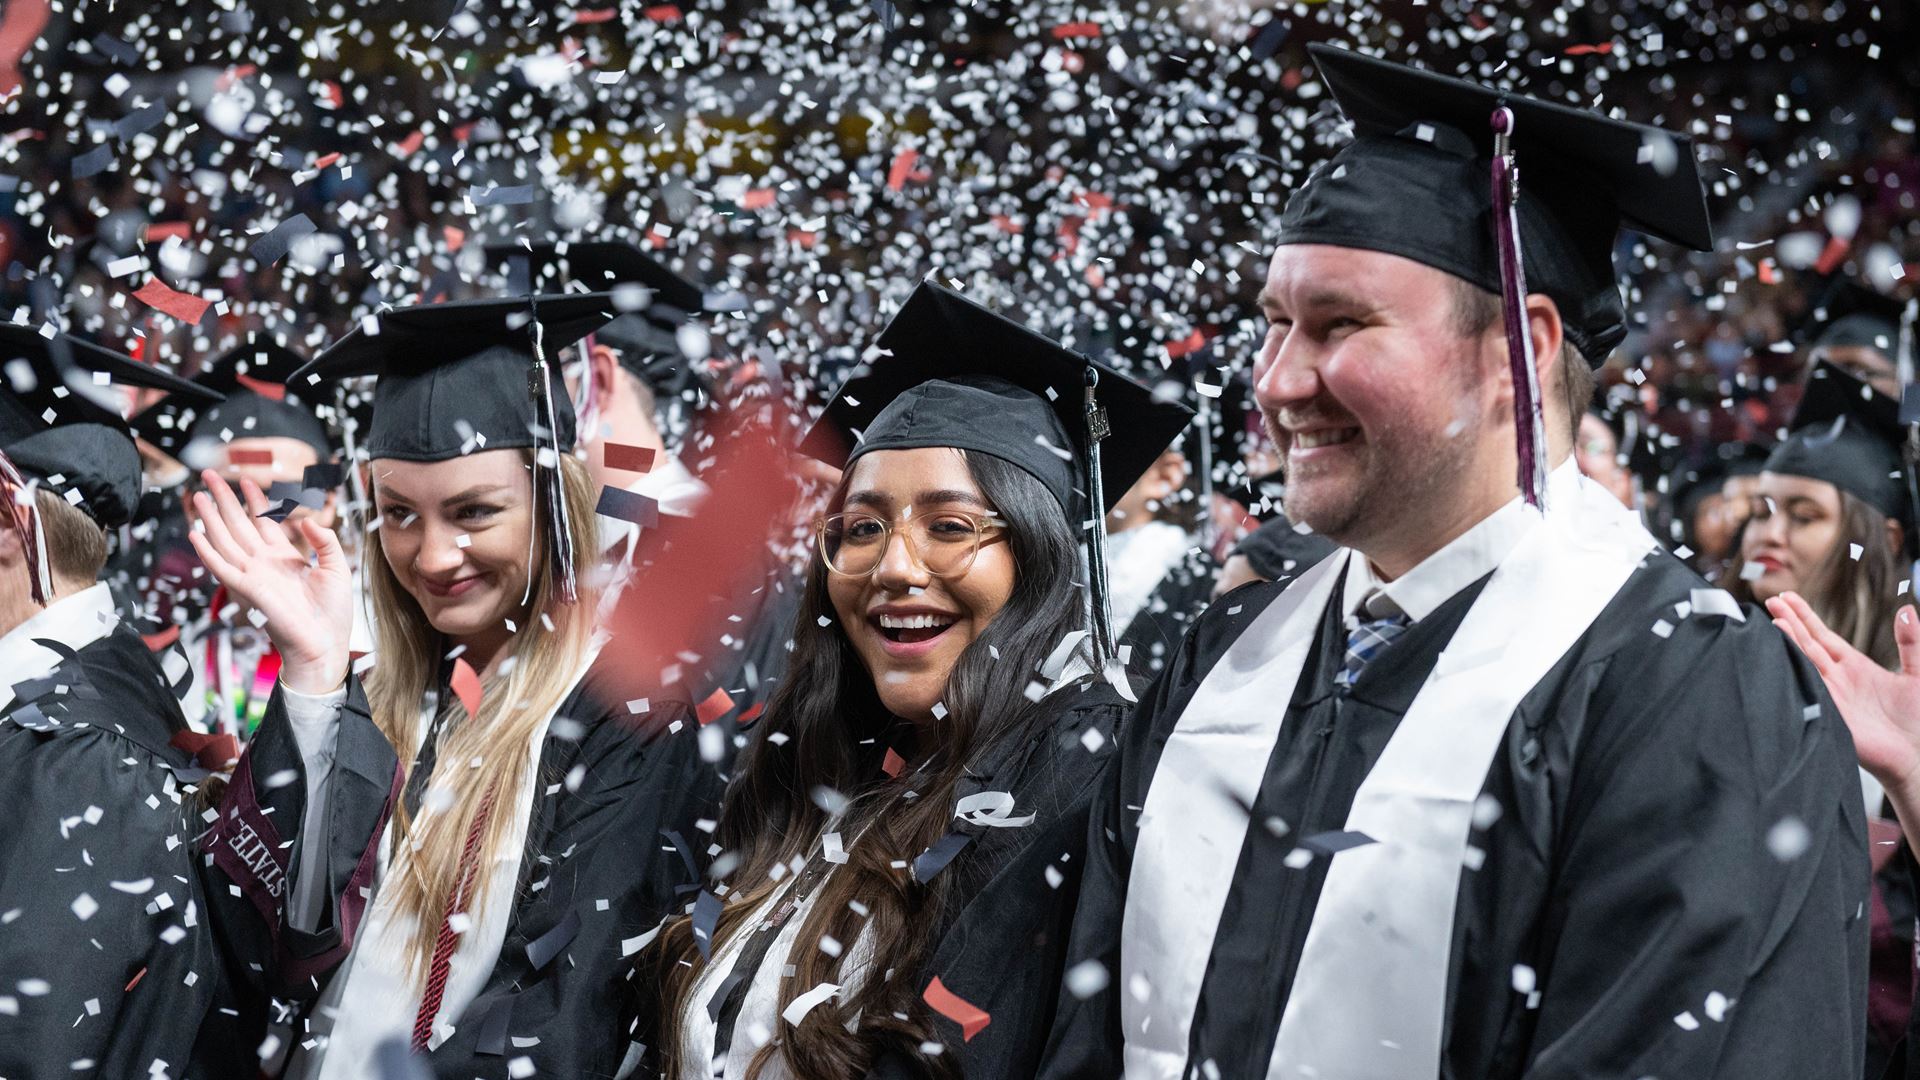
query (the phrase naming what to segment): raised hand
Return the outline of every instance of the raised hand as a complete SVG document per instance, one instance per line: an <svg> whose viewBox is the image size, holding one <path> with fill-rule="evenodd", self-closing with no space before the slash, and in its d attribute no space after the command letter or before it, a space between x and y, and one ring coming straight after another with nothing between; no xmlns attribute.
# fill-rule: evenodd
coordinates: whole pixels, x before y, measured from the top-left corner
<svg viewBox="0 0 1920 1080"><path fill-rule="evenodd" d="M1902 671L1887 671L1827 627L1800 595L1790 592L1766 602L1774 621L1813 662L1850 729L1861 764L1885 786L1897 805L1920 806L1920 625L1910 604L1901 603L1894 619Z"/></svg>
<svg viewBox="0 0 1920 1080"><path fill-rule="evenodd" d="M351 572L335 535L329 530L303 518L296 524L318 556L312 563L296 548L281 525L257 517L268 509L269 500L251 480L241 479L245 508L225 481L210 469L201 474L208 491L194 495L197 516L204 529L188 535L203 564L237 600L266 616L265 630L282 658L281 680L292 690L312 694L328 693L341 685L348 671L352 608Z"/></svg>

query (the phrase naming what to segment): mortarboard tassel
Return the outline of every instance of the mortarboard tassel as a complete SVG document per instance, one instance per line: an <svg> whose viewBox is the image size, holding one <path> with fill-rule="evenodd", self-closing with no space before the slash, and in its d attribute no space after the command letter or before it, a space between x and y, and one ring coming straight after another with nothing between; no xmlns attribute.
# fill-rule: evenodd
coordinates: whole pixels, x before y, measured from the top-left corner
<svg viewBox="0 0 1920 1080"><path fill-rule="evenodd" d="M1202 547L1211 552L1218 535L1218 525L1214 517L1215 490L1213 448L1215 421L1212 399L1196 391L1197 405L1194 425L1198 431L1197 457L1199 462L1200 530Z"/></svg>
<svg viewBox="0 0 1920 1080"><path fill-rule="evenodd" d="M532 338L535 362L530 370L529 379L538 421L545 429L544 444L536 449L534 467L535 502L544 501L545 521L548 527L548 560L558 586L558 599L565 604L574 604L579 596L574 570L574 556L569 513L564 495L557 417L552 397L548 363L544 349L544 329L536 310L533 317ZM530 597L533 579L530 573L524 602Z"/></svg>
<svg viewBox="0 0 1920 1080"><path fill-rule="evenodd" d="M1107 584L1105 506L1101 461L1101 441L1111 432L1106 412L1095 397L1100 372L1089 364L1085 369L1085 397L1088 444L1089 493L1092 510L1092 530L1089 542L1089 579L1096 667L1103 667L1106 661L1116 654Z"/></svg>
<svg viewBox="0 0 1920 1080"><path fill-rule="evenodd" d="M47 606L52 595L51 572L38 513L33 501L32 490L5 452L0 452L0 497L6 500L6 523L19 532L31 571L29 575L30 594L33 601L43 607Z"/></svg>
<svg viewBox="0 0 1920 1080"><path fill-rule="evenodd" d="M1500 105L1490 117L1495 139L1491 171L1493 208L1501 277L1503 309L1513 386L1519 488L1527 504L1545 510L1547 463L1541 395L1531 338L1525 312L1526 284L1517 220L1519 180L1511 142L1516 120L1511 109Z"/></svg>

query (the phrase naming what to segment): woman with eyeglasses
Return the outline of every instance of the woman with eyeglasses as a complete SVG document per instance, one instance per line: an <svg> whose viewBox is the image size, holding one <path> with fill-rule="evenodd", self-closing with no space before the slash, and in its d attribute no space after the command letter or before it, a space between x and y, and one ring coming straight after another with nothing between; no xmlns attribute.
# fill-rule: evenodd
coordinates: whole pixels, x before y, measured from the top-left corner
<svg viewBox="0 0 1920 1080"><path fill-rule="evenodd" d="M1085 802L1127 708L1125 679L1088 638L1088 570L1079 557L1089 489L1116 499L1184 425L1185 409L1153 403L1146 389L1104 370L1096 393L1118 435L1105 441L1103 469L1086 466L1086 360L946 290L923 284L879 339L891 354L843 387L807 447L838 465L831 435L863 434L816 529L817 557L808 571L788 669L742 756L720 818L711 884L645 953L638 983L657 996L654 1069L675 1080L715 1077L1030 1076L1061 984L1065 937L1084 846Z"/></svg>

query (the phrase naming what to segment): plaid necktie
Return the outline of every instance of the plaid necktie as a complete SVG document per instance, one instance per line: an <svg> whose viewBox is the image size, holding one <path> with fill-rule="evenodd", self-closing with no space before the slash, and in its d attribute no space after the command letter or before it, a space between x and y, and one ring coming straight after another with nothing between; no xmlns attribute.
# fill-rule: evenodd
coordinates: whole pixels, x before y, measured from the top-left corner
<svg viewBox="0 0 1920 1080"><path fill-rule="evenodd" d="M1343 689L1350 688L1364 667L1408 628L1409 620L1404 614L1396 613L1383 618L1372 619L1359 623L1348 633L1344 665L1335 677L1336 685Z"/></svg>

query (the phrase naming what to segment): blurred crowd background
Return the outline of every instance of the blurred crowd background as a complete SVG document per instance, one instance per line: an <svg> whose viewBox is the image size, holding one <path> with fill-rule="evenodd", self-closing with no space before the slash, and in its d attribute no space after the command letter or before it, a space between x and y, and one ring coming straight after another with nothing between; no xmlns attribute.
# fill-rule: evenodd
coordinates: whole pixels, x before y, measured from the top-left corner
<svg viewBox="0 0 1920 1080"><path fill-rule="evenodd" d="M1696 256L1626 235L1619 255L1638 325L1602 374L1607 419L1656 523L1674 489L1725 445L1772 442L1792 412L1808 334L1846 282L1900 303L1920 282L1920 160L1914 133L1920 86L1920 12L1904 0L1663 4L1626 0L1500 6L1442 0L1299 3L819 2L344 3L12 1L0 17L0 87L6 90L0 173L0 297L12 317L48 321L187 373L245 331L271 331L308 355L378 306L499 291L487 246L617 236L636 240L692 277L742 290L753 302L691 354L816 409L916 281L936 276L1144 377L1231 399L1261 335L1254 303L1274 220L1289 191L1341 136L1304 46L1328 40L1656 124L1688 137L1709 178L1718 247Z"/></svg>

